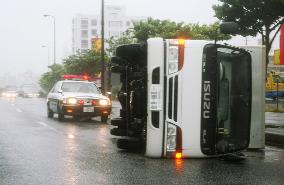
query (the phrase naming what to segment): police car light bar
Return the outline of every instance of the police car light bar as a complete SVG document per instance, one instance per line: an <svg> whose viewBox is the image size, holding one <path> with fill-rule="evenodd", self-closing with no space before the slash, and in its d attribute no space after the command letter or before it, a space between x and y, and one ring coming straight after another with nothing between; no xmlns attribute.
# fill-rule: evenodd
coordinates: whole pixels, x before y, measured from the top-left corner
<svg viewBox="0 0 284 185"><path fill-rule="evenodd" d="M67 80L86 80L86 81L90 80L90 77L86 75L62 75L62 79Z"/></svg>

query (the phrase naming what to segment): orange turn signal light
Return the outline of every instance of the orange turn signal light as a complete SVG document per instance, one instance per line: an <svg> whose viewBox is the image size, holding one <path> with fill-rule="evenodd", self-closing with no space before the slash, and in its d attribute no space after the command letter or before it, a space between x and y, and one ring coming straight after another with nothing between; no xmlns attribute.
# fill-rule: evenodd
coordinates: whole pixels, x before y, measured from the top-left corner
<svg viewBox="0 0 284 185"><path fill-rule="evenodd" d="M181 45L185 45L185 40L183 39L178 39L178 44Z"/></svg>
<svg viewBox="0 0 284 185"><path fill-rule="evenodd" d="M181 152L177 152L175 155L176 159L181 159L182 157L182 153Z"/></svg>

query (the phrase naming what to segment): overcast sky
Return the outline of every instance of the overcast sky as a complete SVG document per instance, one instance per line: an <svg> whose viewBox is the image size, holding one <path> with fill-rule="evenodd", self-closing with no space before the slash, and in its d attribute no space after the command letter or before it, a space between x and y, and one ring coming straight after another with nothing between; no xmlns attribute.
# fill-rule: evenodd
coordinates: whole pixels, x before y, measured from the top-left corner
<svg viewBox="0 0 284 185"><path fill-rule="evenodd" d="M57 60L58 62L62 61L62 58L71 54L71 27L72 19L77 13L88 14L100 14L101 0L7 0L3 0L0 7L0 65L0 73L7 72L14 73L29 71L36 73L44 73L47 69L47 49L42 47L42 45L48 45L51 51L53 48L53 29L52 20L48 18L44 18L42 14L50 14L56 16ZM169 19L177 21L183 21L189 23L203 23L208 24L217 21L211 6L219 2L216 0L105 0L105 4L121 5L125 6L127 10L127 16L150 16L154 18L165 19ZM52 62L52 52L50 57Z"/></svg>

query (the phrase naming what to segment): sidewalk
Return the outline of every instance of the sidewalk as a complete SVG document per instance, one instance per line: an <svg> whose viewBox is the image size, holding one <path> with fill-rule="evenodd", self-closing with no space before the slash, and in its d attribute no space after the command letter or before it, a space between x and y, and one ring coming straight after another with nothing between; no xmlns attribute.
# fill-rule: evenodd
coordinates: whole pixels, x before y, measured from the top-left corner
<svg viewBox="0 0 284 185"><path fill-rule="evenodd" d="M284 146L284 113L266 112L265 115L265 131L266 143L269 144L274 144Z"/></svg>

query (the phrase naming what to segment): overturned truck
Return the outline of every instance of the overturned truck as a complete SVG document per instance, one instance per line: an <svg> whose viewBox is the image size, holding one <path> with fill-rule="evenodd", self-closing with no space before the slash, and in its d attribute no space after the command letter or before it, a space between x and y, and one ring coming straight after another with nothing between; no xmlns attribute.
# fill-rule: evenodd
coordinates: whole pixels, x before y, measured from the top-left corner
<svg viewBox="0 0 284 185"><path fill-rule="evenodd" d="M132 44L119 46L116 51L116 56L112 58L112 73L119 73L122 86L117 96L121 104L120 117L111 119L111 124L116 127L111 129L111 134L118 137L117 144L118 148L126 149L137 148L150 157L171 157L178 158L218 156L238 152L248 147L250 135L251 93L251 56L246 50L231 46L218 44L208 41L173 39L164 40L160 38L151 38L144 44Z"/></svg>

